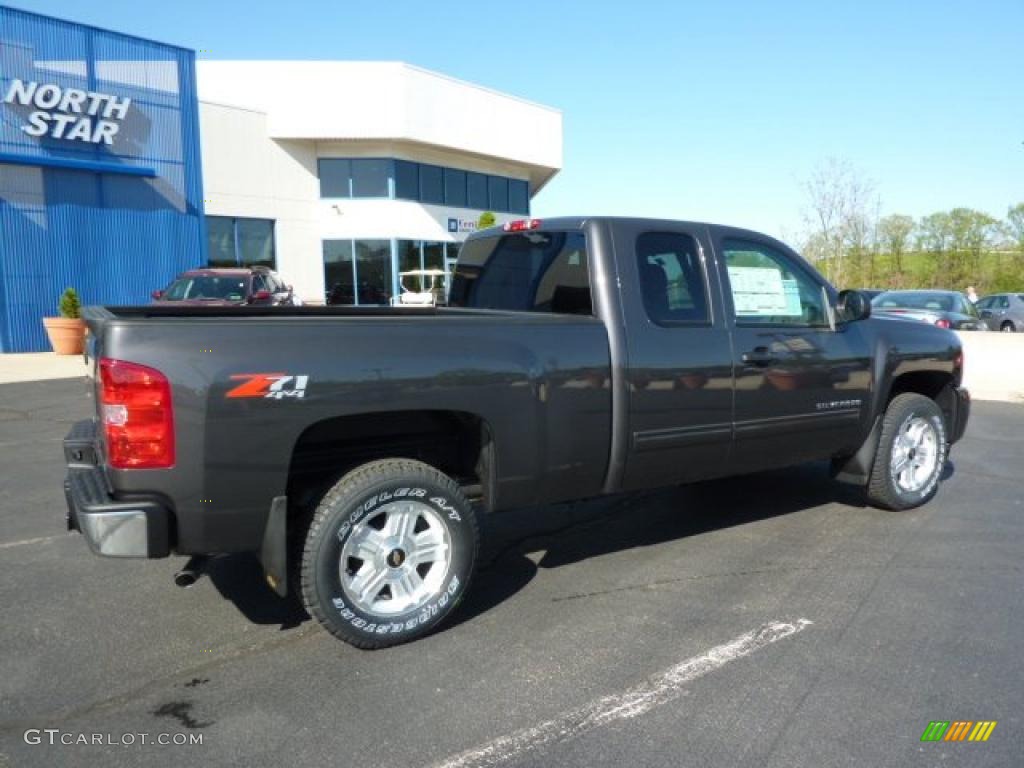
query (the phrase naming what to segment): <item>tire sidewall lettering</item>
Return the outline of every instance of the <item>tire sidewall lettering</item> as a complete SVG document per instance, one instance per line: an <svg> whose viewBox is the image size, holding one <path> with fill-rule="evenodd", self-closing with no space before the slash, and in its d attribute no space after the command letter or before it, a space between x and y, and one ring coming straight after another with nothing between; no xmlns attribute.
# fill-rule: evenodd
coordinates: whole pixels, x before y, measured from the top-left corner
<svg viewBox="0 0 1024 768"><path fill-rule="evenodd" d="M458 572L460 562L472 545L463 539L470 534L463 527L463 516L453 499L439 487L404 483L400 485L379 487L363 495L351 511L338 516L334 535L325 535L318 559L317 578L319 582L323 608L352 629L366 635L393 635L422 631L425 626L435 624L452 609L460 597L467 579ZM348 602L338 578L340 555L346 540L356 525L383 505L404 498L415 499L432 507L447 527L453 548L453 558L447 575L438 592L425 604L409 612L392 616L376 616L364 613Z"/></svg>

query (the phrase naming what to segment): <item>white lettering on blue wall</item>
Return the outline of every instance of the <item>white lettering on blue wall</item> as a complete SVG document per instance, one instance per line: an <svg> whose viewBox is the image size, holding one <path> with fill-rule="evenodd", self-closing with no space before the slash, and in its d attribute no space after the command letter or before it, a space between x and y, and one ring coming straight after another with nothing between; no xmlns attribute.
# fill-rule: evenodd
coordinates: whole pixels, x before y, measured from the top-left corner
<svg viewBox="0 0 1024 768"><path fill-rule="evenodd" d="M110 145L119 131L121 121L126 118L131 102L129 97L120 98L114 95L72 88L63 88L54 84L40 84L34 81L25 81L13 79L3 100L7 104L14 104L36 108L26 118L27 123L19 128L31 137L45 137Z"/></svg>

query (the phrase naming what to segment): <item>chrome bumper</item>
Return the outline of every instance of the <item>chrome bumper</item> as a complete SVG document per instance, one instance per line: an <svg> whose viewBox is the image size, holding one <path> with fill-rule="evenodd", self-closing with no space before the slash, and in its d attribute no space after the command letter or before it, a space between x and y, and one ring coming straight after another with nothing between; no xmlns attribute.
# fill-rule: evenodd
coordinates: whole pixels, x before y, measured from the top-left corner
<svg viewBox="0 0 1024 768"><path fill-rule="evenodd" d="M78 516L78 526L90 547L95 554L113 557L148 557L149 553L148 542L149 538L147 516L143 510L121 510L106 512L95 512Z"/></svg>
<svg viewBox="0 0 1024 768"><path fill-rule="evenodd" d="M67 471L64 488L67 505L67 528L81 532L94 553L101 556L149 558L162 557L169 555L169 512L161 502L153 498L118 499L112 495L104 472L95 463L95 454L92 448L92 430L87 422L79 422L64 440Z"/></svg>

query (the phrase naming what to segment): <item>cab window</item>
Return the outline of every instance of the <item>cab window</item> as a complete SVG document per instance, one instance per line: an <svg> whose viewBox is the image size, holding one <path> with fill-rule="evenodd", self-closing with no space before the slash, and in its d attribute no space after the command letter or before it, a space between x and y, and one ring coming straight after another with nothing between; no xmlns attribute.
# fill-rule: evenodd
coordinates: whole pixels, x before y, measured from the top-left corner
<svg viewBox="0 0 1024 768"><path fill-rule="evenodd" d="M765 244L738 239L725 239L723 249L733 302L736 325L757 325L811 327L829 327L826 300L823 286L787 255Z"/></svg>
<svg viewBox="0 0 1024 768"><path fill-rule="evenodd" d="M593 314L585 236L581 232L532 231L523 233L468 239L461 249L454 274L449 299L450 306L473 308L588 315Z"/></svg>
<svg viewBox="0 0 1024 768"><path fill-rule="evenodd" d="M646 312L652 322L662 326L707 324L709 320L705 278L698 247L693 237L680 233L646 232L638 237L636 247L641 294Z"/></svg>

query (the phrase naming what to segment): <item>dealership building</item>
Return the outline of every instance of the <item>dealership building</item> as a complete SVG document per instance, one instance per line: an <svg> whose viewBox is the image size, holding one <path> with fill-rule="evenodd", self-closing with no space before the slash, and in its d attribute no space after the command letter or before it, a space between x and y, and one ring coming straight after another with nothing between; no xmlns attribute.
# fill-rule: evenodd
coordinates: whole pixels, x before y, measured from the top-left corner
<svg viewBox="0 0 1024 768"><path fill-rule="evenodd" d="M41 318L53 314L63 288L74 285L85 304L144 303L179 272L196 266L267 265L275 268L305 302L385 304L401 290L399 273L423 268L449 270L461 243L487 210L500 222L529 215L531 198L558 172L562 163L562 120L559 111L402 63L325 61L195 61L193 51L0 6L0 352L46 350Z"/></svg>

